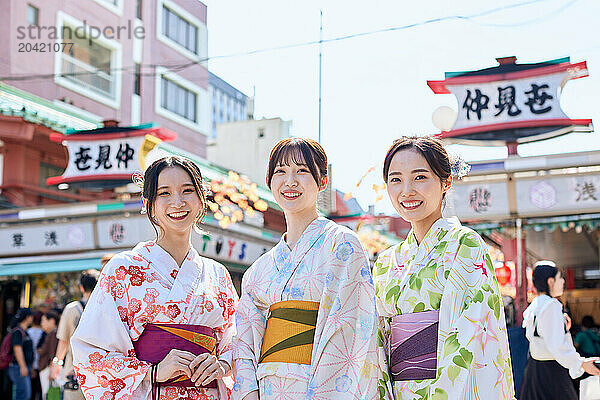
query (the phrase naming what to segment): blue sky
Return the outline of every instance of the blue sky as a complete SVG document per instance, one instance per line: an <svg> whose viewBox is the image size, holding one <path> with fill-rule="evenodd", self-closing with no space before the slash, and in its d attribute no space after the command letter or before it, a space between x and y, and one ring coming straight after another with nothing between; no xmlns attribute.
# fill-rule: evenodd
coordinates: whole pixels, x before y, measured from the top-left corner
<svg viewBox="0 0 600 400"><path fill-rule="evenodd" d="M394 139L404 134L438 133L431 120L432 112L442 104L458 109L453 95L435 95L426 84L427 80L442 80L446 71L474 70L497 65L494 58L515 55L520 63L537 62L569 56L572 62L587 60L590 77L567 82L561 97L562 108L570 118L591 118L600 125L600 0L473 0L371 1L338 0L293 2L277 0L204 0L208 7L209 56L217 56L319 40L319 10L323 9L324 39L422 22L434 18L452 16L470 16L505 6L503 10L472 18L458 18L421 25L411 28L323 44L323 117L322 142L333 165L333 184L341 190L353 192L364 208L376 200L371 184L381 184L380 167L357 190L354 185L371 166L380 165L387 149ZM208 68L250 96L256 90L255 118L278 117L293 121L292 135L317 138L318 46L314 45L210 60ZM525 156L600 149L600 139L597 133L581 133L519 147L519 153ZM495 159L506 157L506 148L455 146L449 147L468 160ZM376 203L376 211L393 213L388 199Z"/></svg>

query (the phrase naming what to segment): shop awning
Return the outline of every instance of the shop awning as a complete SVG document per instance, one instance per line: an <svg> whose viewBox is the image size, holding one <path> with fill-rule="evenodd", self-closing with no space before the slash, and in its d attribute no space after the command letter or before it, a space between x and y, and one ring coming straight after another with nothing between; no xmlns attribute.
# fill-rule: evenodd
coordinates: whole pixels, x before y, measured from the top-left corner
<svg viewBox="0 0 600 400"><path fill-rule="evenodd" d="M18 263L6 264L0 264L0 276L13 276L39 274L43 274L63 272L68 272L81 271L89 269L98 269L100 266L100 258L84 258L80 259L61 260L49 261L42 261Z"/></svg>

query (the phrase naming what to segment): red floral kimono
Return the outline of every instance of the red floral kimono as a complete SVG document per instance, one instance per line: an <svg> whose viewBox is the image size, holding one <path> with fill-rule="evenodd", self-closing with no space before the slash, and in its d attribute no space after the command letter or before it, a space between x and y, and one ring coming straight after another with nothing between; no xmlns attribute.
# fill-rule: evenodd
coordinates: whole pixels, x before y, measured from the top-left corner
<svg viewBox="0 0 600 400"><path fill-rule="evenodd" d="M112 400L147 399L151 397L150 364L136 358L133 344L143 332L146 324L183 324L202 325L212 328L217 340L216 355L231 365L231 340L235 332L234 313L239 300L228 272L221 264L201 256L192 248L180 268L170 255L154 242L141 242L132 250L117 254L104 267L98 284L87 304L78 327L71 340L75 369L79 383L87 400ZM229 376L218 381L218 389L189 387L161 386L160 400L191 399L213 400L229 398L233 382Z"/></svg>

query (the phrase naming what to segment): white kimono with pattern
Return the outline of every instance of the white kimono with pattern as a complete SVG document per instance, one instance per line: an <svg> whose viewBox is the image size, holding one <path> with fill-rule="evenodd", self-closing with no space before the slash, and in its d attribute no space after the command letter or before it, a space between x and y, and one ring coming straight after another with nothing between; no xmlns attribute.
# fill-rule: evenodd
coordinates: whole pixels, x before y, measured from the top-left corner
<svg viewBox="0 0 600 400"><path fill-rule="evenodd" d="M234 399L241 399L254 390L259 390L260 400L275 399L279 400L292 399L372 399L379 398L377 386L378 367L376 334L377 330L374 291L368 258L357 236L350 230L324 218L318 218L308 226L291 252L283 237L276 246L256 261L244 275L240 303L236 317L237 335L234 339L234 356L236 364L236 380L233 393ZM312 352L311 365L276 362L258 363L270 305L286 300L295 300L320 302Z"/></svg>
<svg viewBox="0 0 600 400"><path fill-rule="evenodd" d="M180 268L168 253L153 241L139 243L133 250L117 254L104 266L99 281L88 302L71 342L74 359L74 366L80 385L87 400L110 400L147 399L151 398L150 364L136 358L133 344L141 335L147 323L191 324L212 327L217 337L217 356L232 365L231 341L235 331L234 314L238 299L229 274L225 267L210 259L202 257L192 247ZM230 376L218 381L218 388L180 388L172 386L161 387L160 400L193 399L217 400L229 398L233 381Z"/></svg>
<svg viewBox="0 0 600 400"><path fill-rule="evenodd" d="M461 225L457 218L442 218L435 222L421 242L417 243L412 229L405 241L383 252L378 258L373 269L378 311L380 318L380 346L383 353L382 360L390 358L390 319L396 315L435 310L439 310L439 321L437 351L437 373L435 379L391 381L388 373L380 383L381 391L389 390L392 383L394 399L399 400L508 400L514 398L514 388L504 310L493 266L485 243L477 233ZM387 370L387 365L382 364L382 370Z"/></svg>

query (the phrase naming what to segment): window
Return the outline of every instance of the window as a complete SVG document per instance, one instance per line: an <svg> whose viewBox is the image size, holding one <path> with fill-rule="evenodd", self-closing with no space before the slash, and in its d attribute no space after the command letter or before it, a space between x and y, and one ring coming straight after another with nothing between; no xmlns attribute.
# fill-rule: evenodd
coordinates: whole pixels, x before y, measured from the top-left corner
<svg viewBox="0 0 600 400"><path fill-rule="evenodd" d="M60 41L71 44L62 48L55 56L55 82L64 87L115 109L120 108L121 86L121 44L117 41L108 39L103 36L98 37L90 33L89 25L60 11L57 14L57 24L62 36Z"/></svg>
<svg viewBox="0 0 600 400"><path fill-rule="evenodd" d="M27 23L30 25L38 26L39 24L39 9L29 4L27 6Z"/></svg>
<svg viewBox="0 0 600 400"><path fill-rule="evenodd" d="M163 76L161 79L161 107L178 115L192 122L197 122L197 94L168 79Z"/></svg>
<svg viewBox="0 0 600 400"><path fill-rule="evenodd" d="M63 39L74 44L71 46L65 46L61 55L62 61L61 72L63 77L100 94L113 98L115 97L114 82L115 80L114 73L111 69L112 55L112 50L104 46L98 42L90 38L83 38L80 33L75 34L75 28L68 26L63 26Z"/></svg>
<svg viewBox="0 0 600 400"><path fill-rule="evenodd" d="M135 63L135 67L134 86L134 93L139 96L141 93L141 67L139 63Z"/></svg>
<svg viewBox="0 0 600 400"><path fill-rule="evenodd" d="M123 4L125 0L93 0L96 2L107 9L116 14L120 16L123 14Z"/></svg>
<svg viewBox="0 0 600 400"><path fill-rule="evenodd" d="M167 37L191 52L198 55L197 43L198 31L197 27L181 17L169 8L163 5L162 14L162 33Z"/></svg>

